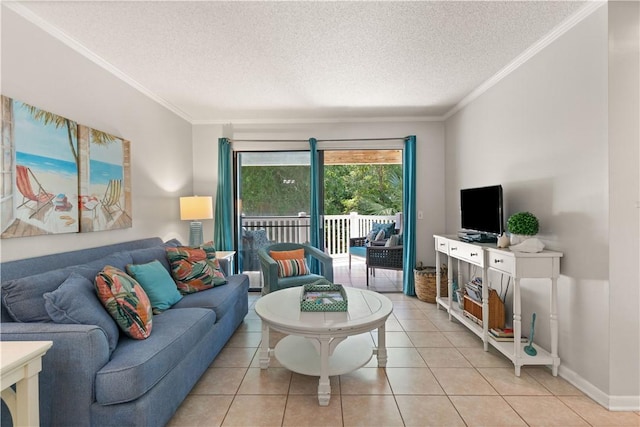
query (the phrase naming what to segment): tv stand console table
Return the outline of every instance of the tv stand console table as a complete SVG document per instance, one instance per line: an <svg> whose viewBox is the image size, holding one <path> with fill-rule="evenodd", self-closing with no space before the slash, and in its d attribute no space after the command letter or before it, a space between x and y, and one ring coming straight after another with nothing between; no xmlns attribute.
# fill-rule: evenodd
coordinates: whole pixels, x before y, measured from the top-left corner
<svg viewBox="0 0 640 427"><path fill-rule="evenodd" d="M557 376L560 359L558 355L557 286L557 279L559 275L559 263L563 253L544 250L538 253L513 252L508 249L497 248L496 244L462 242L456 235L434 235L436 255L436 290L437 294L436 303L447 311L450 319L454 317L483 340L485 352L490 344L513 362L516 376L520 376L520 367L526 365L551 365L553 376ZM463 311L452 300L453 274L448 274L448 297L440 296L441 265L440 258L442 253L448 255L448 271L452 272L452 260L457 259L458 283L463 282L461 266L462 262L482 268L482 319L489 319L489 289L487 277L490 270L511 276L514 280L513 297L513 322L514 338L513 342L496 341L488 332L488 320L479 325L464 315ZM534 357L525 353L524 348L528 343L521 343L522 330L520 281L524 278L549 278L551 285L550 312L551 346L550 352L533 343L537 353Z"/></svg>

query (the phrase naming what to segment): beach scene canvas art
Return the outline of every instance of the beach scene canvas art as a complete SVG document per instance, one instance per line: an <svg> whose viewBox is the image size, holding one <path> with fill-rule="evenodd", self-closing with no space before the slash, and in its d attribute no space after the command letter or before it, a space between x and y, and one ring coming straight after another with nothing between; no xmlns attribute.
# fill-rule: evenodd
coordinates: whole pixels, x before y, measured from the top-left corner
<svg viewBox="0 0 640 427"><path fill-rule="evenodd" d="M74 121L23 102L2 96L2 169L0 187L2 191L0 207L2 214L2 238L12 238L38 235L109 230L131 227L130 142L90 127L79 125Z"/></svg>
<svg viewBox="0 0 640 427"><path fill-rule="evenodd" d="M78 130L81 158L85 160L80 165L80 196L79 200L81 220L80 231L87 232L127 228L132 226L131 210L130 173L130 145L128 141L98 130L79 125Z"/></svg>
<svg viewBox="0 0 640 427"><path fill-rule="evenodd" d="M3 163L3 193L4 205L2 211L4 217L2 238L8 238L48 234L71 233L79 231L77 203L78 183L77 124L71 120L45 111L10 98L2 100L3 112L3 147L5 159L11 156L11 161ZM13 167L6 169L7 163ZM5 185L10 182L15 185Z"/></svg>

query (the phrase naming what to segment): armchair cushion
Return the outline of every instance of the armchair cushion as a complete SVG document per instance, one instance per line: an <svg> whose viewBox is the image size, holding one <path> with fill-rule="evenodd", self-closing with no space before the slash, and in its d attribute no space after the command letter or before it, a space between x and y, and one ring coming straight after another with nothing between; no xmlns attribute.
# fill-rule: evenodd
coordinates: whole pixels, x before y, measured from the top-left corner
<svg viewBox="0 0 640 427"><path fill-rule="evenodd" d="M302 247L301 249L286 251L270 251L269 254L274 260L282 260L299 259L303 259L305 256L304 250Z"/></svg>
<svg viewBox="0 0 640 427"><path fill-rule="evenodd" d="M284 259L282 260L276 259L278 266L278 278L307 275L311 272L304 257L299 259Z"/></svg>

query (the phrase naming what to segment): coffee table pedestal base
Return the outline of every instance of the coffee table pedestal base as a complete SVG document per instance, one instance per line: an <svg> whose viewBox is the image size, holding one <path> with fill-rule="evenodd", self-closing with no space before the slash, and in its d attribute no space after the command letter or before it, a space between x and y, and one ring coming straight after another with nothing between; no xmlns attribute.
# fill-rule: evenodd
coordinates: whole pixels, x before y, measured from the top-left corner
<svg viewBox="0 0 640 427"><path fill-rule="evenodd" d="M282 366L294 372L311 376L319 376L318 399L320 406L328 406L331 393L329 376L339 375L351 372L367 364L373 355L373 344L370 334L366 334L351 336L345 339L335 338L306 337L290 335L281 339L275 347L275 356Z"/></svg>

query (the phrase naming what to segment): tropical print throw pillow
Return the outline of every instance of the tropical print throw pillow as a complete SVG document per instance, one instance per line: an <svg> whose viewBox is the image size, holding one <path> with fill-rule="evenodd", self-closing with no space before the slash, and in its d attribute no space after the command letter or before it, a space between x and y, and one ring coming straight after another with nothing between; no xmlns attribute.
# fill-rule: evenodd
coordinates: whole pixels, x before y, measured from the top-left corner
<svg viewBox="0 0 640 427"><path fill-rule="evenodd" d="M149 298L138 282L123 271L113 266L105 266L97 275L95 279L95 286L99 299L124 333L132 338L141 340L149 337L152 329L152 308Z"/></svg>
<svg viewBox="0 0 640 427"><path fill-rule="evenodd" d="M202 291L227 282L218 262L213 242L208 242L197 248L183 246L166 248L167 255L171 268L172 275L180 292L186 294Z"/></svg>

